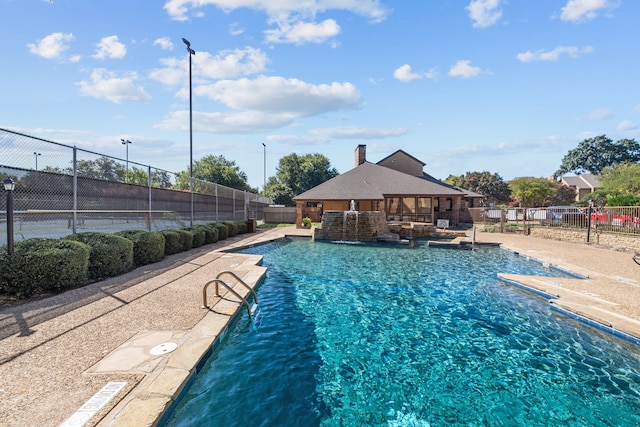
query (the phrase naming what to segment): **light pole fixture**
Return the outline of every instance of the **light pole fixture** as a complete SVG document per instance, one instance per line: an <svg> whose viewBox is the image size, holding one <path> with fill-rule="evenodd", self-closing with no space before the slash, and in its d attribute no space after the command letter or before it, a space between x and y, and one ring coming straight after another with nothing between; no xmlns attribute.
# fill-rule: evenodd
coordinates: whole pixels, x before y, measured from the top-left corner
<svg viewBox="0 0 640 427"><path fill-rule="evenodd" d="M263 170L264 175L263 178L264 182L263 187L263 193L266 189L266 144L264 143L262 143L263 147L263 157L264 161Z"/></svg>
<svg viewBox="0 0 640 427"><path fill-rule="evenodd" d="M121 139L123 145L125 145L126 149L126 167L125 180L125 184L128 180L128 150L129 144L133 143L132 142L128 140Z"/></svg>
<svg viewBox="0 0 640 427"><path fill-rule="evenodd" d="M42 155L40 154L42 153L36 152L33 153L35 157L35 170L38 171L38 156Z"/></svg>
<svg viewBox="0 0 640 427"><path fill-rule="evenodd" d="M193 227L194 215L193 180L193 140L192 136L193 132L192 121L192 63L191 56L197 53L189 46L191 46L190 42L186 38L182 38L182 41L185 43L189 58L189 120L190 142L190 156L189 171L190 179L189 183L191 202L191 214L190 221L191 227Z"/></svg>
<svg viewBox="0 0 640 427"><path fill-rule="evenodd" d="M13 215L13 192L15 189L15 182L11 178L7 178L3 181L3 185L6 192L6 203L7 239L7 251L8 255L12 255L14 250L14 246Z"/></svg>

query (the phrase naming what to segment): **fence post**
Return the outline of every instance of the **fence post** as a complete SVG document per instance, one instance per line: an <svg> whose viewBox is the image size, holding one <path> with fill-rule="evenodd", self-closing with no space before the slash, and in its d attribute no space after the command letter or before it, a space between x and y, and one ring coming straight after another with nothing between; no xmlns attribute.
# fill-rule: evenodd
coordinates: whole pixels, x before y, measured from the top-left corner
<svg viewBox="0 0 640 427"><path fill-rule="evenodd" d="M148 210L147 227L148 231L151 231L152 215L152 188L151 171L151 167L149 164L148 169Z"/></svg>
<svg viewBox="0 0 640 427"><path fill-rule="evenodd" d="M590 241L591 222L592 210L592 200L589 200L587 211L587 227L586 242L589 243Z"/></svg>
<svg viewBox="0 0 640 427"><path fill-rule="evenodd" d="M220 221L219 220L219 206L218 189L218 185L216 182L215 187L215 195L216 213L216 222Z"/></svg>
<svg viewBox="0 0 640 427"><path fill-rule="evenodd" d="M75 145L73 148L73 158L72 160L73 164L72 168L73 168L73 203L72 226L72 233L75 234L76 232L77 212L78 204L77 206L78 201L78 197L77 174L77 148Z"/></svg>

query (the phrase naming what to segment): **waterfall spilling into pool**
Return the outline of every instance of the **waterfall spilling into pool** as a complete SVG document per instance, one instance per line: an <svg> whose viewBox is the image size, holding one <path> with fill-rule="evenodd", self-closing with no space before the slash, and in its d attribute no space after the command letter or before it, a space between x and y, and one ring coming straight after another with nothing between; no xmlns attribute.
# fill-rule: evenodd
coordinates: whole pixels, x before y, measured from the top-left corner
<svg viewBox="0 0 640 427"><path fill-rule="evenodd" d="M317 239L341 242L372 242L377 240L377 237L389 231L387 226L385 213L380 211L327 211L323 212L321 227L315 230L315 238Z"/></svg>

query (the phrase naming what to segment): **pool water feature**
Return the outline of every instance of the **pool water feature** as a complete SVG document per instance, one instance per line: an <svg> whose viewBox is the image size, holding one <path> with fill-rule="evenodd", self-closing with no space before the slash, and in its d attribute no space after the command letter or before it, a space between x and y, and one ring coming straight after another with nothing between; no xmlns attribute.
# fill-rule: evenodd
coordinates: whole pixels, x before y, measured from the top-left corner
<svg viewBox="0 0 640 427"><path fill-rule="evenodd" d="M497 272L557 276L563 274L499 249L461 251L420 246L416 249L390 248L373 245L354 246L294 240L253 247L247 251L262 254L269 274L258 292L263 316L261 326L253 329L245 313L214 353L174 411L167 426L249 426L485 426L542 425L603 426L640 425L640 358L637 347L552 312L547 302L497 281Z"/></svg>

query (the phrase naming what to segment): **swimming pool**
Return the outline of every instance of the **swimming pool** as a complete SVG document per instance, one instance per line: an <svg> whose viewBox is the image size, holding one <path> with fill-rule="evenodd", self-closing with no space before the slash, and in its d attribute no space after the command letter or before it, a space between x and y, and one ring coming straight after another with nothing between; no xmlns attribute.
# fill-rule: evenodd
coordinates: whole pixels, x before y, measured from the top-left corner
<svg viewBox="0 0 640 427"><path fill-rule="evenodd" d="M636 347L551 312L547 302L497 282L496 273L555 275L561 274L496 248L467 251L421 247L415 249L341 245L306 241L276 242L246 250L262 254L269 273L259 291L260 321L253 327L244 314L204 367L168 421L168 426L429 426L540 425L605 426L640 425L640 359Z"/></svg>

